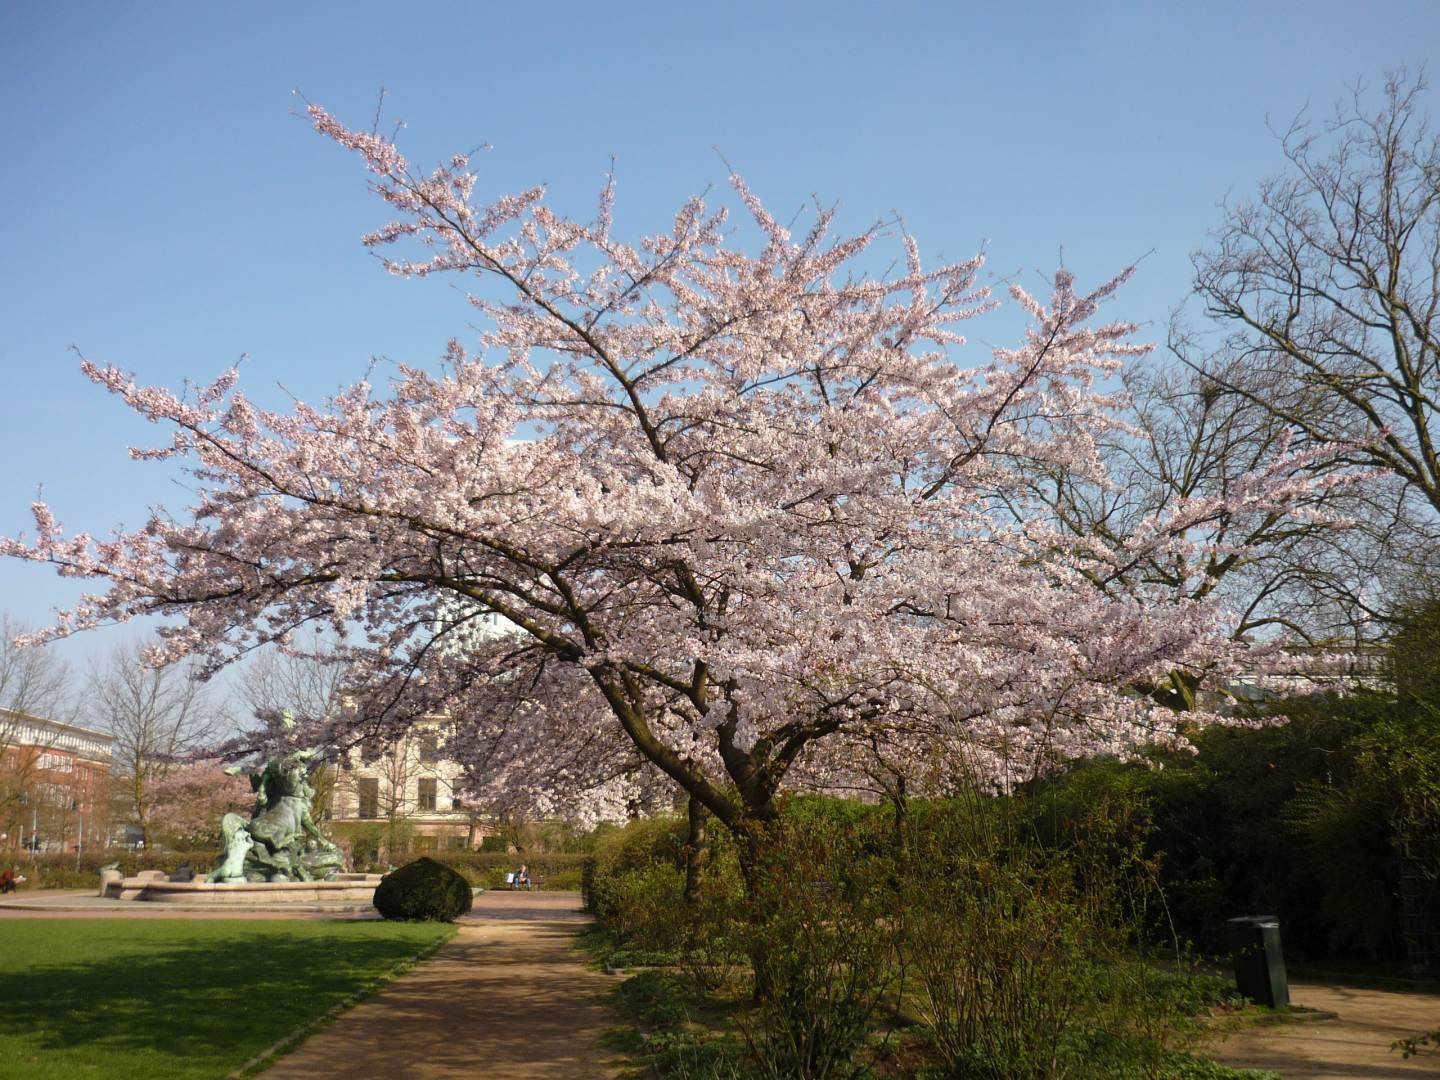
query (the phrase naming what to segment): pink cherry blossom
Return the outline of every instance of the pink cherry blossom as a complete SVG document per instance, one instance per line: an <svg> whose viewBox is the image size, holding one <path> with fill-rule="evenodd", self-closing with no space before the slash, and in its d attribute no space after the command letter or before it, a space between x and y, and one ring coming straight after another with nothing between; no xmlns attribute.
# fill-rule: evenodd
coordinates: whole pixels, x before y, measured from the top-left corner
<svg viewBox="0 0 1440 1080"><path fill-rule="evenodd" d="M237 389L234 371L188 399L87 361L85 374L167 431L168 442L136 454L184 458L200 495L183 516L156 511L142 529L104 539L67 535L38 504L33 541L0 540L0 554L53 563L62 574L98 579L101 591L60 615L54 635L147 614L166 617L161 661L200 655L213 670L311 623L349 633L354 692L342 716L309 719L312 736L347 744L367 733L397 734L422 717L450 717L450 753L466 764L476 797L591 817L621 814L665 799L665 776L735 829L771 815L784 786L854 790L875 760L920 775L956 757L1001 780L1055 757L1129 753L1149 742L1185 745L1181 721L1143 691L1175 677L1225 676L1244 660L1216 601L1187 602L1126 572L1146 555L1194 556L1217 515L1287 513L1305 492L1293 459L1246 477L1224 498L1182 502L1117 542L1063 534L1025 496L1027 475L1055 463L1103 483L1095 435L1119 420L1104 380L1139 352L1131 325L1098 318L1130 271L1086 293L1062 270L1047 301L1010 289L1032 324L1016 346L981 352L965 344L960 325L995 307L976 258L926 267L914 238L899 236L899 270L883 279L859 271L866 250L890 239L884 227L837 238L827 211L791 234L737 176L730 181L748 230L733 232L725 209L692 198L664 230L627 245L610 234L614 186L607 182L595 222L583 225L550 211L540 187L478 203L467 157L418 173L388 139L352 131L314 107L315 128L360 156L396 220L365 235L397 275L460 274L486 324L474 352L452 340L435 372L406 367L381 391L362 381L323 405L262 410Z"/></svg>

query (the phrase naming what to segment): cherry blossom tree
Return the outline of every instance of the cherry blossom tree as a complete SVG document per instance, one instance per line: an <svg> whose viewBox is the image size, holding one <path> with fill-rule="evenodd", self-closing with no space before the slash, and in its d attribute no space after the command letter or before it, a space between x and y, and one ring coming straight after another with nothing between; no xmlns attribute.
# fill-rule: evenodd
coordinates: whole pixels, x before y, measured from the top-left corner
<svg viewBox="0 0 1440 1080"><path fill-rule="evenodd" d="M245 774L225 771L222 761L205 759L180 764L162 776L147 777L146 802L155 833L165 842L183 848L220 846L220 819L229 811L248 815L254 803L254 793Z"/></svg>
<svg viewBox="0 0 1440 1080"><path fill-rule="evenodd" d="M653 798L660 777L745 838L774 817L785 785L845 786L868 744L902 765L955 745L996 772L1049 755L1127 754L1148 741L1185 742L1176 715L1132 688L1233 666L1243 646L1230 641L1217 599L1176 597L1171 589L1096 587L1146 561L1195 552L1205 523L1223 515L1283 512L1309 490L1296 454L1257 464L1217 494L1177 499L1116 535L1067 533L1025 491L1040 466L1104 482L1095 438L1116 421L1103 381L1139 352L1130 325L1096 318L1129 273L1086 293L1062 270L1047 302L1008 290L1033 323L1020 342L962 365L960 324L994 307L977 258L927 268L912 237L897 235L901 268L878 278L862 271L891 225L836 237L833 211L817 207L804 231L791 234L737 176L730 179L743 222L694 197L664 231L627 244L611 236L612 183L588 225L551 211L540 187L482 203L466 155L426 172L412 167L391 139L354 130L312 107L316 129L360 157L396 218L365 238L398 276L463 275L486 325L475 353L452 340L437 371L402 366L386 392L362 381L323 405L264 410L236 387L236 371L185 395L142 385L117 368L84 361L85 374L170 433L168 443L135 456L185 459L200 496L183 516L157 511L138 532L67 536L46 506L35 506L35 538L0 542L0 553L55 564L63 575L100 579L103 590L60 615L55 635L145 615L169 619L156 660L198 657L212 670L319 622L348 635L354 695L324 737L397 736L418 716L448 714L456 721L449 753L472 764L473 782L610 815Z"/></svg>
<svg viewBox="0 0 1440 1080"><path fill-rule="evenodd" d="M1363 521L1365 538L1389 529L1394 486L1373 470L1363 473L1334 460L1319 461L1303 454L1289 459L1299 474L1314 479L1308 494L1283 508L1219 514L1200 523L1200 540L1187 555L1163 549L1103 587L1128 590L1138 578L1156 587L1171 587L1177 596L1198 599L1220 592L1235 616L1230 633L1254 641L1282 632L1305 644L1354 643L1375 611L1366 594L1375 587L1377 553L1354 526ZM1099 436L1107 473L1104 483L1073 475L1067 467L1038 469L1032 479L1034 497L1052 508L1058 526L1079 536L1098 535L1115 540L1130 533L1137 522L1165 513L1173 500L1224 494L1232 481L1278 459L1296 441L1291 431L1265 409L1179 364L1164 368L1142 362L1121 373L1128 399L1124 427ZM1247 379L1238 362L1222 373L1228 384Z"/></svg>

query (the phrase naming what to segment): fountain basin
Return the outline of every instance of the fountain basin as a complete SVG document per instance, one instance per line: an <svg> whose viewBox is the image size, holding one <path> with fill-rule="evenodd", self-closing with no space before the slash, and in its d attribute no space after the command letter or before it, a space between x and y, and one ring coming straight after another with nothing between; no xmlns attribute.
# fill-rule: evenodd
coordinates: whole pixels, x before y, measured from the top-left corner
<svg viewBox="0 0 1440 1080"><path fill-rule="evenodd" d="M141 901L157 903L182 903L191 905L236 906L300 903L371 901L382 876L377 874L342 874L325 881L210 883L199 877L185 882L166 880L164 875L151 872L133 877L107 880L103 884L102 896L125 901Z"/></svg>

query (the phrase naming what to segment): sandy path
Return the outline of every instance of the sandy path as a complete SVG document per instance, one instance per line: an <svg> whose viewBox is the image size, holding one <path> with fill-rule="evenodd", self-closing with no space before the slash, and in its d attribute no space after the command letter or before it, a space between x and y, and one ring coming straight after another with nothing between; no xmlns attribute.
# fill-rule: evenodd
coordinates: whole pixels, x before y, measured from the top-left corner
<svg viewBox="0 0 1440 1080"><path fill-rule="evenodd" d="M599 1036L613 1023L599 997L613 980L584 968L573 948L573 932L585 923L576 894L487 892L477 899L475 911L460 923L460 933L429 960L322 1029L264 1073L265 1080L359 1080L366 1077L425 1078L484 1077L488 1080L518 1080L539 1077L582 1080L616 1075L604 1063L610 1055L598 1045Z"/></svg>
<svg viewBox="0 0 1440 1080"><path fill-rule="evenodd" d="M1396 1039L1440 1026L1440 992L1399 992L1292 980L1291 999L1294 1004L1335 1013L1339 1018L1291 1024L1266 1024L1244 1029L1212 1048L1210 1054L1229 1066L1272 1069L1288 1080L1398 1080L1423 1077L1440 1078L1440 1055L1419 1056L1407 1060L1388 1048Z"/></svg>

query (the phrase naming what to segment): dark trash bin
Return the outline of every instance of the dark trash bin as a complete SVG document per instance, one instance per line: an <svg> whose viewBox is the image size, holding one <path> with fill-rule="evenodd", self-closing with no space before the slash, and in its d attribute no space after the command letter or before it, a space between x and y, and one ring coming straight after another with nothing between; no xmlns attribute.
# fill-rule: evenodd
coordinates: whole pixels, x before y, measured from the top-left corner
<svg viewBox="0 0 1440 1080"><path fill-rule="evenodd" d="M1227 921L1228 938L1231 946L1237 988L1241 994L1255 1003L1274 1008L1282 1008L1288 1006L1288 984L1281 944L1278 918L1270 915L1234 917Z"/></svg>

